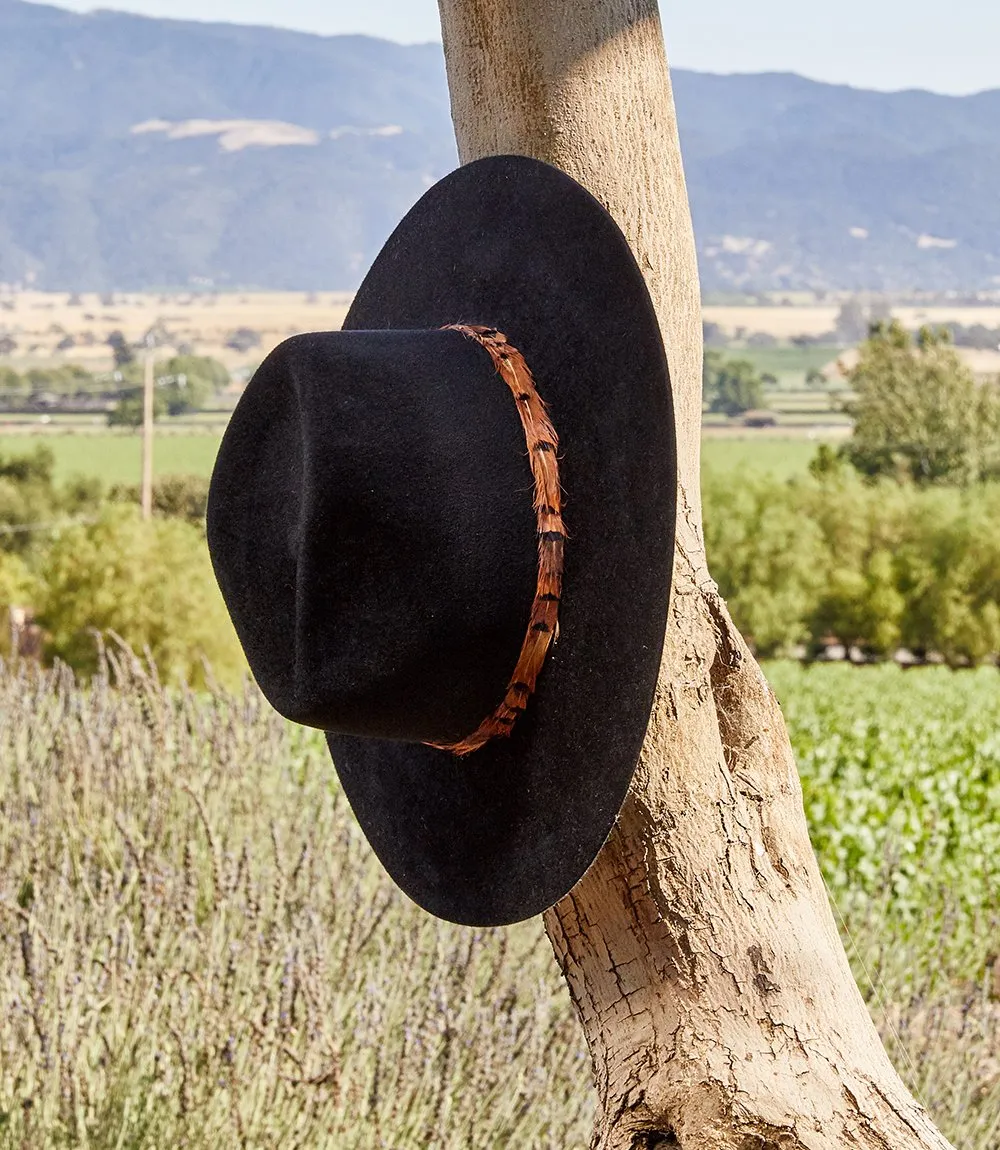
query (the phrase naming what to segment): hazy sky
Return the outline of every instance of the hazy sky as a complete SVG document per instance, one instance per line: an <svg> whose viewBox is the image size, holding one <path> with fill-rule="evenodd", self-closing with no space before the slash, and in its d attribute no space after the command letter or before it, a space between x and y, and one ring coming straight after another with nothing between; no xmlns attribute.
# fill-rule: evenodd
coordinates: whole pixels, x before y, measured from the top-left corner
<svg viewBox="0 0 1000 1150"><path fill-rule="evenodd" d="M1000 87L1000 4L995 0L955 0L943 9L937 0L706 0L660 0L670 60L676 66L719 72L793 71L818 79L880 89L919 87L955 94ZM274 25L328 34L360 32L405 42L440 39L436 0L124 0L100 3L89 0L61 0L59 6L84 11L103 6L158 16ZM565 0L568 13L573 0Z"/></svg>

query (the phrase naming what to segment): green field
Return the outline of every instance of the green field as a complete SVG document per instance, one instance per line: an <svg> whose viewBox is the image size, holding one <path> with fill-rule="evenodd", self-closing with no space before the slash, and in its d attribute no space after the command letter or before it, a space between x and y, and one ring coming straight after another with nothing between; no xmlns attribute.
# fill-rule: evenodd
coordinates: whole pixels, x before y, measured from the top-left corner
<svg viewBox="0 0 1000 1150"><path fill-rule="evenodd" d="M40 445L50 448L55 456L57 479L64 480L74 475L97 476L109 484L139 482L141 467L141 439L136 433L24 434L0 436L0 455L22 454ZM210 475L220 441L220 436L191 433L161 435L157 437L154 450L154 471L157 475L180 474Z"/></svg>
<svg viewBox="0 0 1000 1150"><path fill-rule="evenodd" d="M138 482L140 475L141 445L139 437L130 433L0 435L0 455L21 454L43 444L55 454L57 479L62 480L78 474L97 476L109 484ZM744 439L704 439L703 444L703 465L718 470L769 472L780 477L803 473L816 450L816 442L803 438L771 438L750 434ZM157 436L154 452L154 470L157 475L180 474L210 475L220 440L218 436L193 433Z"/></svg>
<svg viewBox="0 0 1000 1150"><path fill-rule="evenodd" d="M801 348L790 346L733 348L724 349L725 358L750 360L758 372L770 374L777 378L779 389L801 389L805 384L806 374L811 370L823 369L836 359L843 350L836 347L821 345Z"/></svg>
<svg viewBox="0 0 1000 1150"><path fill-rule="evenodd" d="M805 473L809 462L817 451L817 442L804 438L705 438L702 442L702 468L717 473L732 472L737 474L756 473L769 473L779 478L788 478Z"/></svg>

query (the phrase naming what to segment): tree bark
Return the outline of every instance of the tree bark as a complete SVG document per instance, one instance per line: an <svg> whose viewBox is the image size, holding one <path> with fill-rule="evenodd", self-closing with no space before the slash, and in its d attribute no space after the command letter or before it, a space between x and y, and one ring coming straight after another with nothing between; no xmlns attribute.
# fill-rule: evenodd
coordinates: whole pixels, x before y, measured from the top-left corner
<svg viewBox="0 0 1000 1150"><path fill-rule="evenodd" d="M674 581L660 681L635 782L612 836L585 878L544 919L590 1045L599 1097L595 1149L635 1150L667 1144L698 1150L832 1150L844 1147L890 1150L949 1146L894 1072L851 975L808 836L799 782L778 702L734 626L706 567L700 511L701 315L696 258L671 90L655 0L439 0L456 132L462 161L510 151L549 161L575 177L605 204L623 229L648 280L668 352L678 427L679 509Z"/></svg>

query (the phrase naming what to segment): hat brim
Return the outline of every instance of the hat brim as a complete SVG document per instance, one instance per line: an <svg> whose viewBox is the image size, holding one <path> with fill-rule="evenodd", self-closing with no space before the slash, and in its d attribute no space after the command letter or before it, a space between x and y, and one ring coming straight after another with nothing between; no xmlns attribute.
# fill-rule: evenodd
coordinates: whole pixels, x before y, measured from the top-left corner
<svg viewBox="0 0 1000 1150"><path fill-rule="evenodd" d="M467 925L503 925L535 916L567 894L585 873L606 840L629 788L648 722L660 663L672 573L676 496L676 445L668 369L658 322L640 270L618 226L595 198L557 168L523 157L501 155L463 166L429 190L401 222L370 270L345 321L345 329L433 328L457 322L497 327L523 353L558 430L568 535L559 640L551 650L535 695L513 731L463 760L421 744L327 735L331 753L349 802L374 851L394 881L417 903L440 918Z"/></svg>

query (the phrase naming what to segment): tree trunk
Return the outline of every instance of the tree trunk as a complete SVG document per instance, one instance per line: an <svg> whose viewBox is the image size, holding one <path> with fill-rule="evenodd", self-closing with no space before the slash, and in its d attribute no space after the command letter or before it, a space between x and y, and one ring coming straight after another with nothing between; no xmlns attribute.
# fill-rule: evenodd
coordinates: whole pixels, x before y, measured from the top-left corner
<svg viewBox="0 0 1000 1150"><path fill-rule="evenodd" d="M608 207L630 240L654 298L667 348L678 424L679 516L674 583L660 682L636 778L615 831L586 877L544 920L590 1044L600 1101L594 1146L603 1150L638 1150L663 1144L701 1150L783 1150L855 1147L883 1150L949 1146L896 1076L871 1022L843 951L808 837L797 771L777 701L729 617L706 567L700 513L701 318L696 259L671 91L655 0L440 0L454 121L463 162L490 154L521 153L549 161L576 177Z"/></svg>

